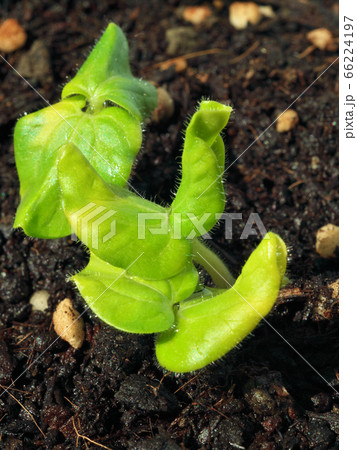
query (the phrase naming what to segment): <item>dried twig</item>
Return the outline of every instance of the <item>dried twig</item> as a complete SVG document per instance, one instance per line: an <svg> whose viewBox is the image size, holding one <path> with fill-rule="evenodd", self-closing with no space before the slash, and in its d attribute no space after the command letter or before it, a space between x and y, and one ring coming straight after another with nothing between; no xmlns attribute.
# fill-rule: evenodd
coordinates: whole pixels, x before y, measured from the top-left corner
<svg viewBox="0 0 357 450"><path fill-rule="evenodd" d="M22 407L29 415L35 424L39 431L40 431L44 438L46 437L44 433L36 421L33 416L25 406L14 396L9 392L9 390L2 385L0 383L0 387L6 392Z"/></svg>
<svg viewBox="0 0 357 450"><path fill-rule="evenodd" d="M309 55L310 54L316 49L315 45L310 45L302 52L297 56L298 59L302 59Z"/></svg>
<svg viewBox="0 0 357 450"><path fill-rule="evenodd" d="M23 335L18 336L17 339L19 339L16 344L17 345L18 345L29 337L34 333L32 331L30 332L23 336Z"/></svg>
<svg viewBox="0 0 357 450"><path fill-rule="evenodd" d="M192 382L195 378L196 378L201 374L198 374L196 375L181 386L173 393L175 394L182 389L188 384Z"/></svg>
<svg viewBox="0 0 357 450"><path fill-rule="evenodd" d="M259 41L255 41L247 50L230 61L232 62L230 63L234 64L240 61L250 54L251 53L258 47L260 43Z"/></svg>
<svg viewBox="0 0 357 450"><path fill-rule="evenodd" d="M78 444L79 437L89 442L102 448L104 448L108 450L112 450L110 448L104 445L94 441L87 437L79 433L77 428L75 424L75 417L73 417L72 420L74 429L77 436L76 447Z"/></svg>
<svg viewBox="0 0 357 450"><path fill-rule="evenodd" d="M200 402L196 401L194 401L192 396L188 393L187 394L191 399L193 401L192 404L193 406L198 405L202 407L212 411L216 413L229 420L231 420L231 418L230 418L226 415L220 411L211 406L209 406L205 405Z"/></svg>
<svg viewBox="0 0 357 450"><path fill-rule="evenodd" d="M66 399L71 405L77 409L78 409L80 408L76 405L70 400L65 396L64 395L64 399Z"/></svg>
<svg viewBox="0 0 357 450"><path fill-rule="evenodd" d="M297 180L297 181L293 183L289 186L288 187L289 190L291 190L295 187L301 184L305 183L305 181L303 180Z"/></svg>

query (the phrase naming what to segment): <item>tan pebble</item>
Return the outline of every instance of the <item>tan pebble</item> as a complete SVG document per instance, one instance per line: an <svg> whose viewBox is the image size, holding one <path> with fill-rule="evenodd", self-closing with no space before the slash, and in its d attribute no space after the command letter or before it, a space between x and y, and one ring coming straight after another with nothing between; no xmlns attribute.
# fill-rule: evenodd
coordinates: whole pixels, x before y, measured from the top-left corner
<svg viewBox="0 0 357 450"><path fill-rule="evenodd" d="M320 166L320 158L317 156L313 156L311 159L311 168L314 170L318 169Z"/></svg>
<svg viewBox="0 0 357 450"><path fill-rule="evenodd" d="M339 280L337 280L334 282L329 284L328 286L331 290L332 288L332 298L337 299L339 299Z"/></svg>
<svg viewBox="0 0 357 450"><path fill-rule="evenodd" d="M30 303L32 306L32 310L35 311L45 311L48 307L48 300L50 296L49 292L45 290L40 290L35 292L34 292L30 299Z"/></svg>
<svg viewBox="0 0 357 450"><path fill-rule="evenodd" d="M332 33L327 29L325 28L320 28L312 30L308 33L307 34L307 38L313 45L321 50L330 49L334 46L334 41Z"/></svg>
<svg viewBox="0 0 357 450"><path fill-rule="evenodd" d="M237 29L240 30L247 28L249 22L254 25L259 23L262 17L262 14L257 4L253 2L233 2L229 7L229 20L232 26Z"/></svg>
<svg viewBox="0 0 357 450"><path fill-rule="evenodd" d="M275 12L274 11L270 5L266 5L264 6L259 6L259 10L263 17L264 16L270 18L275 18L276 16Z"/></svg>
<svg viewBox="0 0 357 450"><path fill-rule="evenodd" d="M187 21L192 23L193 24L198 25L204 23L212 14L212 9L207 6L193 6L189 7L186 7L183 12L183 18Z"/></svg>
<svg viewBox="0 0 357 450"><path fill-rule="evenodd" d="M255 70L252 68L250 68L245 75L245 80L249 81L249 80L253 78L255 74Z"/></svg>
<svg viewBox="0 0 357 450"><path fill-rule="evenodd" d="M332 224L328 224L318 229L316 236L316 252L324 258L329 258L334 256L336 250L339 245L339 227Z"/></svg>
<svg viewBox="0 0 357 450"><path fill-rule="evenodd" d="M54 328L56 332L61 338L69 343L73 348L78 349L82 346L85 337L84 328L84 324L83 320L78 312L74 308L71 300L67 298L59 303L53 315L53 320Z"/></svg>
<svg viewBox="0 0 357 450"><path fill-rule="evenodd" d="M6 53L10 53L20 48L26 43L27 35L24 29L19 23L16 19L11 18L4 21L0 26L0 50Z"/></svg>
<svg viewBox="0 0 357 450"><path fill-rule="evenodd" d="M158 104L157 108L153 111L152 116L153 122L158 123L166 122L171 118L174 113L175 105L174 107L174 102L172 98L165 88L157 87L158 100Z"/></svg>
<svg viewBox="0 0 357 450"><path fill-rule="evenodd" d="M276 128L279 133L283 133L288 131L295 127L297 124L299 120L297 112L291 109L289 109L281 114L278 118Z"/></svg>

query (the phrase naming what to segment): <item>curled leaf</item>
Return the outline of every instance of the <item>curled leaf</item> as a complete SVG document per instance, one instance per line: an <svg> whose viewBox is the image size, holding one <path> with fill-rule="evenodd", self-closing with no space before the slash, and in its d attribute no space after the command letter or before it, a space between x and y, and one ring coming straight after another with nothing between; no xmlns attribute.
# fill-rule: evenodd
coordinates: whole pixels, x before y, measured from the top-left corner
<svg viewBox="0 0 357 450"><path fill-rule="evenodd" d="M180 224L182 235L191 238L209 231L218 222L217 217L224 211L225 197L222 176L224 171L225 155L224 144L220 133L227 124L232 108L213 101L202 101L198 110L193 116L186 130L184 146L182 157L182 177L180 185L171 206L171 215L170 220L176 227ZM196 228L197 224L202 225L203 232Z"/></svg>
<svg viewBox="0 0 357 450"><path fill-rule="evenodd" d="M74 78L65 86L62 92L62 98L66 98L70 96L79 94L84 96L89 104L89 108L97 109L102 107L106 101L110 101L125 109L132 114L140 121L150 113L157 105L157 96L155 87L151 84L142 80L134 78L130 70L128 44L126 39L121 29L113 23L110 23L105 32L94 48L93 50Z"/></svg>
<svg viewBox="0 0 357 450"><path fill-rule="evenodd" d="M176 318L174 327L159 336L156 345L156 353L159 363L168 370L175 372L186 372L199 369L220 358L246 337L269 312L275 303L285 273L287 253L285 245L280 237L270 232L265 237L246 262L239 277L233 287L218 295L205 292L201 298L196 297L181 303L176 311Z"/></svg>

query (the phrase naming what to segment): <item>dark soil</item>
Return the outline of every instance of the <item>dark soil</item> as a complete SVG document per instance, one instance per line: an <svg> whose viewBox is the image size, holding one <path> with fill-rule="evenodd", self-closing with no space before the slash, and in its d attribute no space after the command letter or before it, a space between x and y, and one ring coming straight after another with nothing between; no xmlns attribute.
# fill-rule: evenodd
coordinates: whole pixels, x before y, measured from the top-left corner
<svg viewBox="0 0 357 450"><path fill-rule="evenodd" d="M338 278L338 259L322 260L315 252L315 233L320 226L338 221L338 118L337 64L330 68L293 107L301 119L295 130L279 135L273 126L236 161L238 157L269 124L337 57L336 53L316 50L304 58L297 57L309 46L305 33L317 27L327 27L337 36L338 18L334 1L309 1L260 0L260 4L271 4L277 16L241 31L234 30L228 22L228 4L215 13L215 20L193 30L198 37L178 48L176 55L167 54L166 30L187 25L176 11L185 1L58 1L25 0L8 2L1 16L17 18L29 34L25 48L6 56L11 64L19 68L20 61L28 79L50 103L58 100L63 83L76 71L109 21L119 23L129 38L133 73L166 88L175 101L175 115L165 124L146 123L145 144L131 180L135 188L160 202L169 201L175 180L184 123L203 96L232 104L236 111L226 131L228 174L226 182L227 212L242 212L243 220L235 223L232 241L224 240L222 225L214 233L214 245L221 250L236 275L261 236L239 239L250 213L259 213L265 227L283 236L290 248L288 273L292 283L285 288L268 320L278 333L264 323L241 346L216 363L194 374L166 375L154 360L154 336L127 335L107 326L89 312L85 313L86 342L77 352L60 339L48 349L56 336L51 325L52 312L60 300L70 296L79 312L84 310L84 302L65 277L86 265L87 256L83 248L66 238L46 241L25 237L23 233L11 229L19 197L12 138L15 121L21 114L45 107L43 100L4 63L0 63L1 197L0 267L0 381L2 388L17 380L7 394L0 387L0 447L7 449L53 449L96 448L100 445L112 449L237 449L329 449L338 447L338 397L334 390L338 384L338 304L328 285ZM173 66L163 71L156 64L173 56L213 48L222 50L188 59L188 69L178 74ZM50 291L50 309L45 313L32 311L28 298L39 288ZM34 49L36 66L26 70L26 57L36 39L45 44ZM316 372L292 349L291 345L312 364ZM231 61L243 54L237 63Z"/></svg>

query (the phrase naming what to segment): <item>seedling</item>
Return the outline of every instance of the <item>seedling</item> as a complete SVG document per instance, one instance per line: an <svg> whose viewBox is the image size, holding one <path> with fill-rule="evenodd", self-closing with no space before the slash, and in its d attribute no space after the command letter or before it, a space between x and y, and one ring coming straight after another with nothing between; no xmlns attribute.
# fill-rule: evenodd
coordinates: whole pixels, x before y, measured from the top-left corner
<svg viewBox="0 0 357 450"><path fill-rule="evenodd" d="M129 67L127 42L121 30L111 23L75 77L63 88L61 101L55 105L20 118L15 129L15 153L20 182L21 199L14 226L23 228L28 235L45 238L56 238L69 235L73 229L90 251L89 265L71 278L90 307L103 321L116 328L131 333L157 333L156 352L159 363L167 369L176 372L186 372L201 368L223 356L246 336L273 307L286 270L286 248L282 239L270 231L253 252L236 282L224 264L205 244L202 235L213 228L223 211L225 202L223 179L225 152L221 132L228 122L231 111L231 107L212 101L202 101L186 129L183 151L180 183L171 205L164 206L145 199L129 190L127 181L142 139L141 121L156 106L156 91L152 85L133 77ZM206 288L200 283L197 265L205 267L217 288Z"/></svg>

